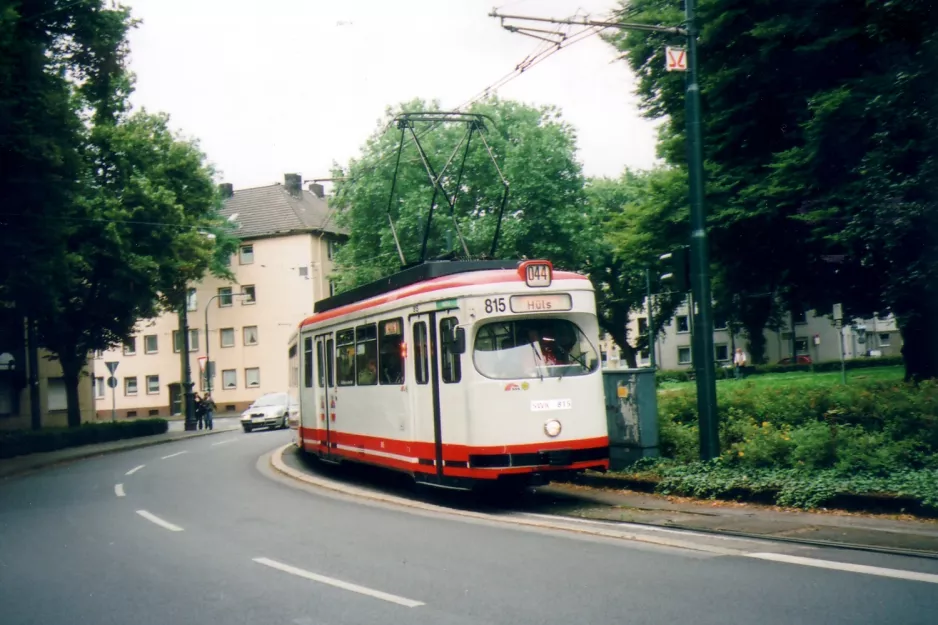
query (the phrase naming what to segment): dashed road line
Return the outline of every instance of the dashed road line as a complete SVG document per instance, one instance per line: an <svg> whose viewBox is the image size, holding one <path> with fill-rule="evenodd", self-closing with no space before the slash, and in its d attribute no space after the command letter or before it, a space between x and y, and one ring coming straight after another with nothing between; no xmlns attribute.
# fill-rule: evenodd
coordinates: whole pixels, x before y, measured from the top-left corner
<svg viewBox="0 0 938 625"><path fill-rule="evenodd" d="M125 475L129 476L144 468L147 465L138 465L138 466L126 472Z"/></svg>
<svg viewBox="0 0 938 625"><path fill-rule="evenodd" d="M217 446L235 442L237 442L244 439L238 438L231 438L226 440L210 444L212 445L210 446Z"/></svg>
<svg viewBox="0 0 938 625"><path fill-rule="evenodd" d="M163 528L172 531L179 532L183 531L183 528L168 522L160 518L145 510L137 510L136 513L142 517Z"/></svg>
<svg viewBox="0 0 938 625"><path fill-rule="evenodd" d="M172 458L183 454L188 453L188 452L189 451L185 450L179 452L162 457L162 460L164 460Z"/></svg>
<svg viewBox="0 0 938 625"><path fill-rule="evenodd" d="M858 573L900 579L938 584L938 575L926 573L864 565L823 560L777 553L748 553L742 555L746 557L776 562L787 563L826 569Z"/></svg>
<svg viewBox="0 0 938 625"><path fill-rule="evenodd" d="M253 558L254 562L303 578L386 601L411 608L426 605L422 602L372 589L333 578L317 574L266 558Z"/></svg>
<svg viewBox="0 0 938 625"><path fill-rule="evenodd" d="M118 497L125 497L125 493L122 482L114 485L115 495Z"/></svg>

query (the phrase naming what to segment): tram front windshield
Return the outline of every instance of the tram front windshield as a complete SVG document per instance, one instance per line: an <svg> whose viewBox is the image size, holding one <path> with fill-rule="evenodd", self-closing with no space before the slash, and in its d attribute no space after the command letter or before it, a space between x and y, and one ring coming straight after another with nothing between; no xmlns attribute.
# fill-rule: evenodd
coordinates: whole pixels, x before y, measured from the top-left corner
<svg viewBox="0 0 938 625"><path fill-rule="evenodd" d="M484 376L495 379L541 378L585 375L597 371L598 361L596 351L578 326L566 319L546 319L545 318L490 322L480 327L476 335L473 352L473 359L476 369Z"/></svg>

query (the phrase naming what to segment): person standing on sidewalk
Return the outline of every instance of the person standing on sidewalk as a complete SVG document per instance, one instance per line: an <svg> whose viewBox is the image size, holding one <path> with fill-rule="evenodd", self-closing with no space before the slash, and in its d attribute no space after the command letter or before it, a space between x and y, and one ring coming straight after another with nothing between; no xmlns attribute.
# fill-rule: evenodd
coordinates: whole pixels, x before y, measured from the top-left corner
<svg viewBox="0 0 938 625"><path fill-rule="evenodd" d="M204 410L204 406L202 398L200 397L198 393L194 393L195 415L198 430L203 430Z"/></svg>
<svg viewBox="0 0 938 625"><path fill-rule="evenodd" d="M213 417L216 407L211 395L211 392L207 392L202 401L202 408L203 406L205 425L209 430L213 430Z"/></svg>
<svg viewBox="0 0 938 625"><path fill-rule="evenodd" d="M744 369L746 365L747 361L746 355L741 348L737 348L734 356L734 360L735 378L740 379L744 374Z"/></svg>

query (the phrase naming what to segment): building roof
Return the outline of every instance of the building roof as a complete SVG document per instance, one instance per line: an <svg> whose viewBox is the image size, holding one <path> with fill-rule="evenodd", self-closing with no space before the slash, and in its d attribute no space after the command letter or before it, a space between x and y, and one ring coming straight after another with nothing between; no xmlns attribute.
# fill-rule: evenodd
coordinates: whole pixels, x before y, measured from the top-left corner
<svg viewBox="0 0 938 625"><path fill-rule="evenodd" d="M325 232L339 234L348 234L335 223L334 215L326 201L308 190L302 189L297 196L291 194L287 187L279 183L269 186L244 189L234 191L232 196L225 199L221 214L226 217L237 214L235 222L240 225L236 235L243 239L273 236L303 232Z"/></svg>

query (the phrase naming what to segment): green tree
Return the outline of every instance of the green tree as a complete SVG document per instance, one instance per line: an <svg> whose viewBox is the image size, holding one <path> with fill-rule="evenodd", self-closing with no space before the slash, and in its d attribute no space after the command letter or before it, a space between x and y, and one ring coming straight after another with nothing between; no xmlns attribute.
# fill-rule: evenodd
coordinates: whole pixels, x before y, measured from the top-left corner
<svg viewBox="0 0 938 625"><path fill-rule="evenodd" d="M828 310L835 301L844 302L848 314L863 315L890 310L896 313L904 337L907 374L912 378L938 375L938 336L925 321L935 313L934 216L935 147L933 70L935 15L927 1L887 2L816 0L796 5L736 0L701 0L700 70L715 297L736 303L737 318L747 329L754 354L764 324L785 312L805 308ZM624 53L639 77L638 93L646 116L664 119L659 149L667 161L678 166L684 161L684 115L683 76L664 71L664 46L668 36L619 32L608 39ZM677 24L681 22L680 0L632 0L626 4L630 21Z"/></svg>
<svg viewBox="0 0 938 625"><path fill-rule="evenodd" d="M497 258L547 258L560 268L580 269L586 261L590 224L580 165L575 158L575 134L569 125L563 122L558 111L550 107L536 108L519 103L491 98L473 105L469 112L488 115L484 137L511 189L496 253ZM400 133L390 122L396 114L406 111L438 110L438 104L416 100L388 110L384 121L362 149L362 157L333 172L339 180L332 204L338 209L337 221L352 234L336 256L339 289L347 289L397 271L401 265L388 221L387 211ZM446 202L439 196L427 252L428 259L454 253L463 256L460 233L474 259L489 253L503 190L501 179L480 138L473 135L459 189L454 222ZM418 259L433 189L412 140L407 136L390 212L408 264ZM435 169L439 172L466 132L464 125L417 123L416 131ZM452 194L462 150L457 150L450 176L442 182Z"/></svg>

